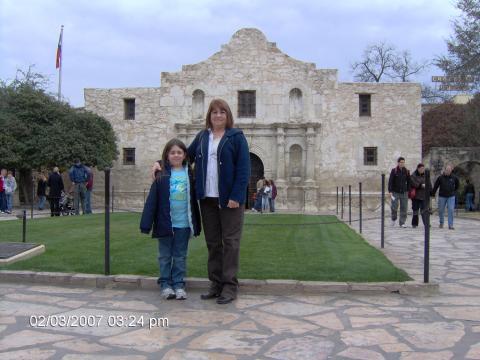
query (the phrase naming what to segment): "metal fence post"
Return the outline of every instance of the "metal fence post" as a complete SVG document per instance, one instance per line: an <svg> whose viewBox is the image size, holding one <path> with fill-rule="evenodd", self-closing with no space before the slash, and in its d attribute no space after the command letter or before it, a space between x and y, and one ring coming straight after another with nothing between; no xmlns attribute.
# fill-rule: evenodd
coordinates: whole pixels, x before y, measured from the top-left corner
<svg viewBox="0 0 480 360"><path fill-rule="evenodd" d="M385 174L382 174L381 177L381 248L384 248L384 240L385 220Z"/></svg>
<svg viewBox="0 0 480 360"><path fill-rule="evenodd" d="M349 225L351 225L351 204L352 206L351 201L351 185L349 185Z"/></svg>
<svg viewBox="0 0 480 360"><path fill-rule="evenodd" d="M360 235L362 232L362 184L363 183L359 182L359 229Z"/></svg>
<svg viewBox="0 0 480 360"><path fill-rule="evenodd" d="M34 206L35 194L35 178L36 177L32 176L32 193L31 210L31 219L33 219Z"/></svg>
<svg viewBox="0 0 480 360"><path fill-rule="evenodd" d="M114 210L114 198L115 192L113 184L112 186L111 201L111 211L113 214Z"/></svg>
<svg viewBox="0 0 480 360"><path fill-rule="evenodd" d="M424 282L427 283L429 282L429 261L430 239L430 193L431 189L430 176L430 170L425 168L425 191L424 208L423 210L425 215L422 219L425 221L424 228L425 235L424 236Z"/></svg>
<svg viewBox="0 0 480 360"><path fill-rule="evenodd" d="M336 215L338 215L339 211L339 188L337 185L336 190Z"/></svg>
<svg viewBox="0 0 480 360"><path fill-rule="evenodd" d="M341 218L343 221L344 213L344 189L342 185L341 190Z"/></svg>
<svg viewBox="0 0 480 360"><path fill-rule="evenodd" d="M110 275L110 208L109 210L110 202L110 169L106 167L105 172L105 254L104 269L105 275Z"/></svg>
<svg viewBox="0 0 480 360"><path fill-rule="evenodd" d="M27 219L26 210L23 210L23 215L22 217L23 221L23 225L22 240L25 244L26 240L26 221Z"/></svg>

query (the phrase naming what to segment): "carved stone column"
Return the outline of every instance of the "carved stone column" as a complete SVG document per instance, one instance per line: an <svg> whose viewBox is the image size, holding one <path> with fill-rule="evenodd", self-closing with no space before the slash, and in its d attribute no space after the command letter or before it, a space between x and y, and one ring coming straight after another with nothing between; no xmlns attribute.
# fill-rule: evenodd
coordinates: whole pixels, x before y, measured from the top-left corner
<svg viewBox="0 0 480 360"><path fill-rule="evenodd" d="M315 145L316 135L314 127L308 127L306 133L307 152L306 167L306 183L315 183Z"/></svg>
<svg viewBox="0 0 480 360"><path fill-rule="evenodd" d="M277 130L277 177L277 182L285 182L285 135L283 127L278 127Z"/></svg>
<svg viewBox="0 0 480 360"><path fill-rule="evenodd" d="M307 153L306 164L306 178L304 190L305 192L305 211L312 212L318 211L317 202L317 186L315 186L315 146L316 136L315 127L309 126L306 132Z"/></svg>
<svg viewBox="0 0 480 360"><path fill-rule="evenodd" d="M287 194L287 189L288 187L285 178L285 133L283 127L277 127L276 141L277 143L277 164L276 162L277 170L277 174L275 182L277 189L277 197L275 201L275 207L278 209L288 209Z"/></svg>

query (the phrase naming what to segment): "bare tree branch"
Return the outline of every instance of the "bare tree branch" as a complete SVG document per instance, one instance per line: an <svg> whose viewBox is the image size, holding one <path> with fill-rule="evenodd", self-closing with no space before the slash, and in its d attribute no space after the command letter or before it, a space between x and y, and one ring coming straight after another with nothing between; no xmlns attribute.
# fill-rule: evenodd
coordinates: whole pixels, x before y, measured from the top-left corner
<svg viewBox="0 0 480 360"><path fill-rule="evenodd" d="M361 61L353 63L351 66L353 71L355 72L354 76L356 80L364 82L380 82L382 78L389 70L393 68L396 56L394 46L381 42L381 43L368 46L365 50Z"/></svg>
<svg viewBox="0 0 480 360"><path fill-rule="evenodd" d="M364 52L362 60L352 64L351 67L354 73L354 77L357 81L368 82L379 82L384 78L406 82L410 81L410 77L419 73L427 68L430 64L426 61L417 62L413 61L410 52L406 50L398 52L394 46L381 41L381 43L368 46Z"/></svg>

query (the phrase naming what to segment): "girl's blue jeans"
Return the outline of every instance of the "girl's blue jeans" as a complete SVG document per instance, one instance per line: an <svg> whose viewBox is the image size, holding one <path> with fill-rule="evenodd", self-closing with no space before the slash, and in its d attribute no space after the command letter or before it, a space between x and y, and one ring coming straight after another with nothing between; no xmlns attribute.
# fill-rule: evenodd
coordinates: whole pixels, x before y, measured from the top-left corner
<svg viewBox="0 0 480 360"><path fill-rule="evenodd" d="M160 237L158 240L159 255L158 260L159 262L160 276L157 282L162 290L169 287L175 289L185 288L184 278L186 273L186 261L188 246L188 242L190 235L190 228L173 228L173 235L165 237Z"/></svg>

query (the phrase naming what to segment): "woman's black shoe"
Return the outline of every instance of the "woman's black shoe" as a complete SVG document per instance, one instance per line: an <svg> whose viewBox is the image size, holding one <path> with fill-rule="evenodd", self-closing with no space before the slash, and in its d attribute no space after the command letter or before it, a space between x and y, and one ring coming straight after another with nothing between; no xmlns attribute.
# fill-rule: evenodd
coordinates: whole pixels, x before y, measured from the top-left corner
<svg viewBox="0 0 480 360"><path fill-rule="evenodd" d="M201 294L201 296L200 296L202 300L207 300L220 297L220 292L218 292L212 289L211 289L205 294Z"/></svg>
<svg viewBox="0 0 480 360"><path fill-rule="evenodd" d="M227 296L220 296L216 301L217 304L227 304L233 301L234 299L233 297Z"/></svg>

